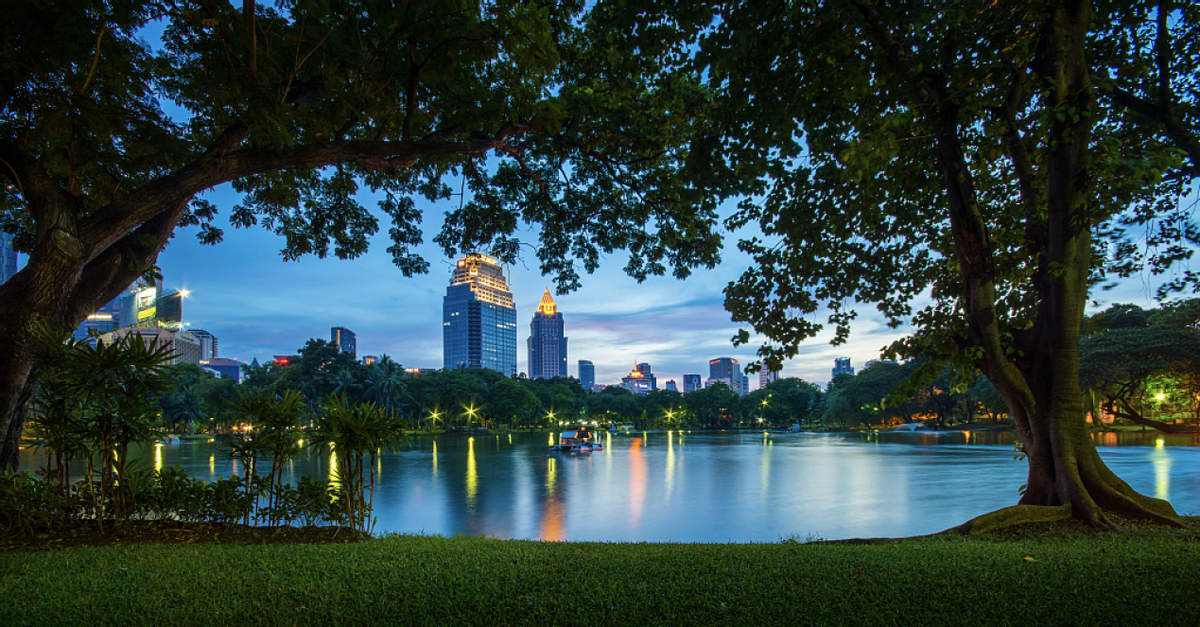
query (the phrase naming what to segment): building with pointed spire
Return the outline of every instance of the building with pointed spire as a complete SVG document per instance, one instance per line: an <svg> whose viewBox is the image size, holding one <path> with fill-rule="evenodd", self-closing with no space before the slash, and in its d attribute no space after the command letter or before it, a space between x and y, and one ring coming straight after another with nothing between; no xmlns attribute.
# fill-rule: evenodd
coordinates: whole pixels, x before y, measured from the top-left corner
<svg viewBox="0 0 1200 627"><path fill-rule="evenodd" d="M483 368L495 370L510 376L517 375L517 330L515 305L501 267L496 259L475 252L458 260L443 302L443 348L445 368Z"/></svg>
<svg viewBox="0 0 1200 627"><path fill-rule="evenodd" d="M568 377L567 362L567 348L568 338L564 336L564 322L562 313L557 310L557 306L547 287L533 316L530 327L530 336L527 341L528 353L528 375L530 379L561 377Z"/></svg>
<svg viewBox="0 0 1200 627"><path fill-rule="evenodd" d="M650 364L646 363L635 363L634 368L628 376L622 378L622 387L636 394L643 395L657 389L656 378L652 373Z"/></svg>

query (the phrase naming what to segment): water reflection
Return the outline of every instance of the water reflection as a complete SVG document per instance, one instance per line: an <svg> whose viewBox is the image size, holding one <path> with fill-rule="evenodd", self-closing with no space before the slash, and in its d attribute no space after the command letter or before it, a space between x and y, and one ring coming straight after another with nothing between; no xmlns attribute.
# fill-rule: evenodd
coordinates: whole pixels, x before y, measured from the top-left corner
<svg viewBox="0 0 1200 627"><path fill-rule="evenodd" d="M644 451L646 439L646 433L641 439L635 438L630 442L629 451L629 474L630 478L629 489L629 527L636 529L641 521L647 486L647 480L646 461Z"/></svg>
<svg viewBox="0 0 1200 627"><path fill-rule="evenodd" d="M488 439L442 436L417 436L399 451L382 453L375 465L378 481L375 502L380 531L476 535L559 540L724 542L729 541L776 541L781 538L813 534L827 538L912 535L935 532L985 512L1017 502L1017 488L1025 482L1026 464L1012 460L1011 434L994 432L962 432L826 434L736 433L671 431L605 435L605 451L588 454L548 454L545 433L514 433ZM1099 433L1100 455L1115 472L1141 493L1169 500L1182 515L1200 511L1200 450L1194 435ZM148 465L179 466L203 481L245 471L213 443L183 442L130 452ZM323 451L289 465L286 480L294 482L304 475L336 477L336 455ZM32 451L21 451L22 469L37 469Z"/></svg>
<svg viewBox="0 0 1200 627"><path fill-rule="evenodd" d="M1169 500L1170 487L1171 456L1164 447L1164 439L1158 438L1154 451L1149 457L1154 469L1155 477L1155 497L1159 499Z"/></svg>
<svg viewBox="0 0 1200 627"><path fill-rule="evenodd" d="M468 448L466 464L466 501L468 511L473 513L476 505L476 498L478 487L478 475L474 447L474 437L468 437Z"/></svg>
<svg viewBox="0 0 1200 627"><path fill-rule="evenodd" d="M673 431L667 431L667 444L666 467L664 479L666 494L666 498L669 502L674 486L675 458L673 443Z"/></svg>

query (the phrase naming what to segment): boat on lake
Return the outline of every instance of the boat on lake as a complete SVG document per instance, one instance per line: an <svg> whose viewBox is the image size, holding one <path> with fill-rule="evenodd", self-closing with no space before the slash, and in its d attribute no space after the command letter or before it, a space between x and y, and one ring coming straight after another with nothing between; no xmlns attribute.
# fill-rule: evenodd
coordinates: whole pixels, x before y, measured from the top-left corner
<svg viewBox="0 0 1200 627"><path fill-rule="evenodd" d="M602 450L604 445L593 438L593 434L587 427L579 427L566 430L561 433L560 442L550 446L550 451L571 452L586 452Z"/></svg>

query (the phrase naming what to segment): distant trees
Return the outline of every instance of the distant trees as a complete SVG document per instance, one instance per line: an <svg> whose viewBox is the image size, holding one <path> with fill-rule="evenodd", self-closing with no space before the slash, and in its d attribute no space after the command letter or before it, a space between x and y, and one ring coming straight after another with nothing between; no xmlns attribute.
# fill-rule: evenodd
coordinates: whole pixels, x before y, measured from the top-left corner
<svg viewBox="0 0 1200 627"><path fill-rule="evenodd" d="M1189 299L1147 311L1133 305L1118 304L1088 319L1080 345L1080 371L1081 385L1091 405L1094 419L1102 413L1117 419L1168 432L1184 432L1200 428L1200 328L1200 299ZM1183 424L1174 424L1178 418Z"/></svg>

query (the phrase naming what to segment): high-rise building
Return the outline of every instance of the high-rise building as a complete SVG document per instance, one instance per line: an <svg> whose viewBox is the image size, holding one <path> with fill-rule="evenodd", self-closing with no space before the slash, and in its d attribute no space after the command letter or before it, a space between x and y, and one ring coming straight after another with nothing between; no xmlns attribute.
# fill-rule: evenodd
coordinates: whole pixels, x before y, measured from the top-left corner
<svg viewBox="0 0 1200 627"><path fill-rule="evenodd" d="M445 368L485 368L500 371L512 377L517 374L516 309L501 267L495 259L481 254L470 254L458 260L443 303L443 347Z"/></svg>
<svg viewBox="0 0 1200 627"><path fill-rule="evenodd" d="M568 338L564 336L564 324L562 312L558 312L557 307L547 288L544 292L538 307L533 316L530 326L530 336L527 341L528 355L528 375L530 379L561 377L567 377L567 350Z"/></svg>
<svg viewBox="0 0 1200 627"><path fill-rule="evenodd" d="M632 372L627 376L622 378L622 387L636 394L646 394L650 391L657 389L656 384L656 379L652 373L649 364L644 363L636 364Z"/></svg>
<svg viewBox="0 0 1200 627"><path fill-rule="evenodd" d="M188 331L200 342L201 361L205 361L219 358L218 351L218 341L215 335L202 329L193 329Z"/></svg>
<svg viewBox="0 0 1200 627"><path fill-rule="evenodd" d="M5 232L0 232L0 283L6 282L10 278L17 273L17 254L12 245L13 236Z"/></svg>
<svg viewBox="0 0 1200 627"><path fill-rule="evenodd" d="M338 348L339 352L344 353L348 353L351 357L356 358L356 334L350 330L344 327L331 327L331 344Z"/></svg>
<svg viewBox="0 0 1200 627"><path fill-rule="evenodd" d="M684 374L683 379L684 389L683 393L685 394L702 389L702 384L701 375L697 374Z"/></svg>
<svg viewBox="0 0 1200 627"><path fill-rule="evenodd" d="M595 384L595 367L592 361L588 360L578 360L578 373L581 385L586 390L591 389Z"/></svg>
<svg viewBox="0 0 1200 627"><path fill-rule="evenodd" d="M835 377L840 374L845 374L854 375L855 373L854 369L851 365L851 358L847 357L840 357L835 359L835 365L832 371L832 377Z"/></svg>
<svg viewBox="0 0 1200 627"><path fill-rule="evenodd" d="M667 381L665 385L665 390L673 392L678 392L678 388L674 379L672 379Z"/></svg>
<svg viewBox="0 0 1200 627"><path fill-rule="evenodd" d="M779 376L779 372L768 371L765 366L759 373L759 389L762 389L766 387L771 383L778 380Z"/></svg>
<svg viewBox="0 0 1200 627"><path fill-rule="evenodd" d="M110 333L121 327L121 311L124 294L104 305L95 313L87 317L76 329L73 334L75 340L82 340L88 338L90 330L102 333Z"/></svg>
<svg viewBox="0 0 1200 627"><path fill-rule="evenodd" d="M726 357L710 359L710 372L709 381L723 381L734 391L743 396L749 393L746 377L737 359Z"/></svg>

